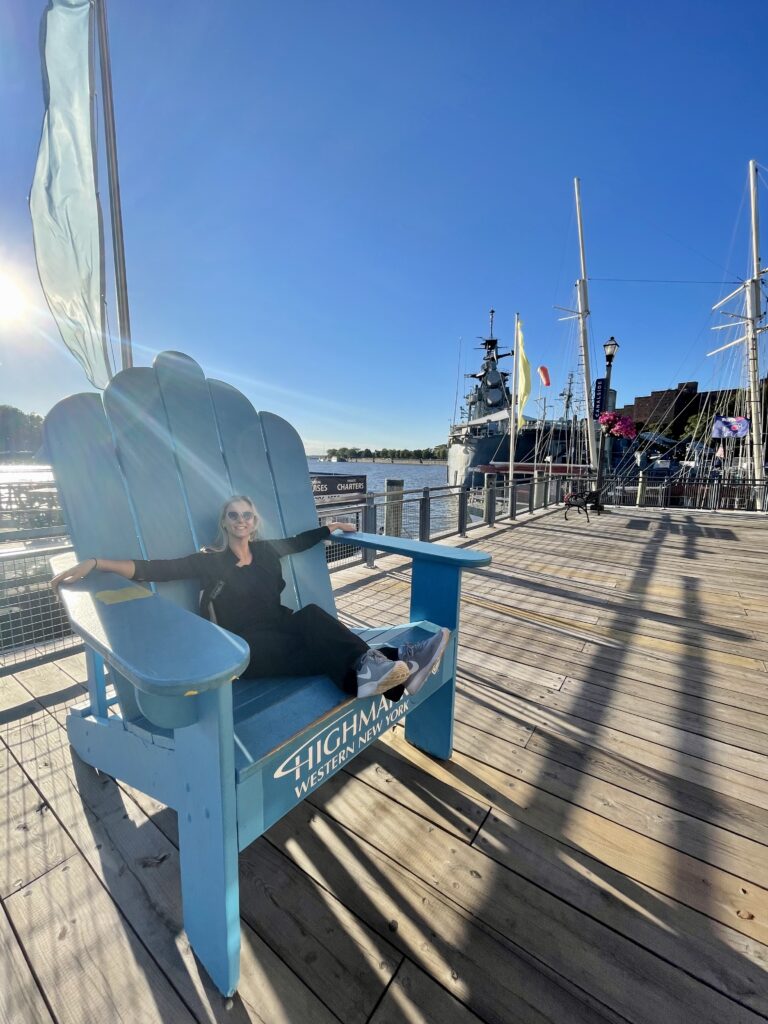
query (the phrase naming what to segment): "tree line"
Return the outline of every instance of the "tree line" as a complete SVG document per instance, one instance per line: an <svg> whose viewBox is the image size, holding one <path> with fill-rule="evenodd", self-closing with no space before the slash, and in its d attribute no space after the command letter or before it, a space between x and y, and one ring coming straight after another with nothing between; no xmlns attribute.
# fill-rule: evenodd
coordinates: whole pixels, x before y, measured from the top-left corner
<svg viewBox="0 0 768 1024"><path fill-rule="evenodd" d="M43 418L35 413L25 413L15 407L8 405L0 405L0 455L11 456L26 453L36 453L42 444L42 430Z"/></svg>
<svg viewBox="0 0 768 1024"><path fill-rule="evenodd" d="M390 448L376 449L351 447L329 448L326 453L329 458L340 458L358 460L385 459L411 459L423 461L438 460L443 461L447 460L447 445L443 444L429 448L419 449L400 449Z"/></svg>

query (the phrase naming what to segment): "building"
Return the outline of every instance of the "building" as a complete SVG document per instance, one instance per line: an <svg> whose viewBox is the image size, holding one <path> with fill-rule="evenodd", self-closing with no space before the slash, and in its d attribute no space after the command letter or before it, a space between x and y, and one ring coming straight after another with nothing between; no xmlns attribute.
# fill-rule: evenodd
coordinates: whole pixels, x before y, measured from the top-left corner
<svg viewBox="0 0 768 1024"><path fill-rule="evenodd" d="M652 391L650 395L635 397L634 402L616 410L622 415L629 416L638 424L645 427L653 425L661 432L679 437L690 417L702 413L709 415L734 413L743 409L744 395L743 390L729 389L699 392L697 381L680 382L675 389ZM768 392L768 377L761 380L764 420L766 412L766 396Z"/></svg>

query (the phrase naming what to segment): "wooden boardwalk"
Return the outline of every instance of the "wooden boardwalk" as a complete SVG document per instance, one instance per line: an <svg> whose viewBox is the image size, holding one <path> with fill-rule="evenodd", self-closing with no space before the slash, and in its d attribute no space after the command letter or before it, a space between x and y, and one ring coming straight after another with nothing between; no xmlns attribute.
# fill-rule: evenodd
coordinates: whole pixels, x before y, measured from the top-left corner
<svg viewBox="0 0 768 1024"><path fill-rule="evenodd" d="M455 758L436 763L406 744L400 728L372 747L241 855L243 963L241 990L229 1005L213 990L185 944L181 921L175 813L72 760L63 727L67 704L83 698L84 660L76 656L0 679L0 1023L261 1021L265 1024L471 1024L594 1024L605 1021L638 1024L746 1024L768 1019L768 520L735 515L623 510L590 522L556 513L472 536L495 557L491 567L464 578ZM402 560L388 558L375 569L351 568L333 576L341 614L353 626L407 618L407 572Z"/></svg>

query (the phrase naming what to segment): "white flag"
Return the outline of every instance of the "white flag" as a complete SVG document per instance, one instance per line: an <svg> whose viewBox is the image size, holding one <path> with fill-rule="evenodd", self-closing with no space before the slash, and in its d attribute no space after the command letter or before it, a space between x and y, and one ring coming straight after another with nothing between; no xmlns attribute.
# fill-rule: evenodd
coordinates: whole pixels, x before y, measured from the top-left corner
<svg viewBox="0 0 768 1024"><path fill-rule="evenodd" d="M105 339L103 245L103 235L97 189L91 95L92 8L89 0L53 0L46 14L44 54L46 86L46 110L30 199L30 207L37 265L42 288L65 344L78 359L94 387L105 388L111 374Z"/></svg>

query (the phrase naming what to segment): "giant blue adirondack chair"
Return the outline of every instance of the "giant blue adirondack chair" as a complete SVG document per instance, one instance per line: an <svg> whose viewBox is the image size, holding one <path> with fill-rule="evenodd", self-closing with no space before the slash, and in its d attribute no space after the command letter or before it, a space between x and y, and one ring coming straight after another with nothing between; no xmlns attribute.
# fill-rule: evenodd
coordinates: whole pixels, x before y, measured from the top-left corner
<svg viewBox="0 0 768 1024"><path fill-rule="evenodd" d="M177 582L150 587L98 571L61 592L73 629L86 643L89 699L67 716L69 741L82 760L177 809L184 924L194 951L221 992L232 995L238 984L240 943L238 853L363 748L405 715L405 737L424 751L446 759L451 753L461 570L490 563L484 553L380 536L346 533L336 541L411 556L413 563L410 623L359 631L368 642L393 644L424 637L444 625L455 631L440 668L415 697L348 699L327 677L246 681L236 679L250 658L245 642L196 614L198 595L195 583ZM269 413L257 413L245 397L230 385L206 378L197 363L182 354L168 352L158 356L152 368L134 368L117 374L102 396L81 393L58 403L45 420L45 441L77 557L164 558L185 555L212 541L221 502L234 492L254 497L265 537L291 536L318 524L302 441L287 422ZM284 561L285 601L296 608L314 602L335 615L335 607L322 545Z"/></svg>

